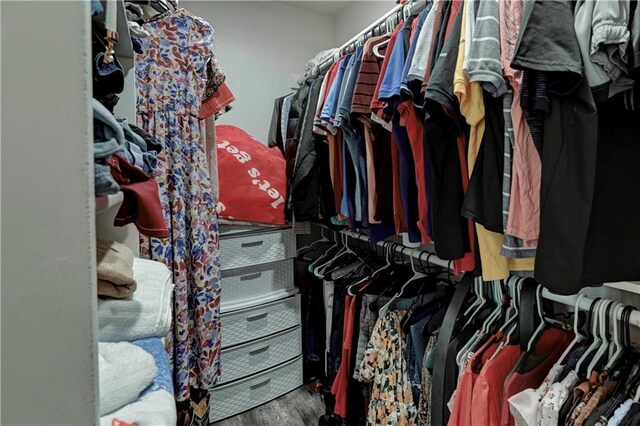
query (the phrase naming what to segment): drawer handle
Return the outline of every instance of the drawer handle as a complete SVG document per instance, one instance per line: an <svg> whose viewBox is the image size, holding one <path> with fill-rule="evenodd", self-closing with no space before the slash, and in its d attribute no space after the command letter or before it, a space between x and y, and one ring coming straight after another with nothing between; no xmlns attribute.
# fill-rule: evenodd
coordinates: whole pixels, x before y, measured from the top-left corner
<svg viewBox="0 0 640 426"><path fill-rule="evenodd" d="M265 386L269 384L271 379L268 379L264 381L257 384L253 385L250 386L250 390L253 390L258 389Z"/></svg>
<svg viewBox="0 0 640 426"><path fill-rule="evenodd" d="M249 352L250 357L251 356L254 356L267 351L270 347L270 345L268 345L263 347Z"/></svg>
<svg viewBox="0 0 640 426"><path fill-rule="evenodd" d="M240 281L242 281L253 280L261 277L262 273L260 272L258 273L256 273L248 275L242 276L240 277Z"/></svg>
<svg viewBox="0 0 640 426"><path fill-rule="evenodd" d="M262 240L258 241L256 241L252 242L242 243L241 246L242 248L246 248L259 246L263 244L265 242Z"/></svg>
<svg viewBox="0 0 640 426"><path fill-rule="evenodd" d="M251 317L247 317L246 320L249 321L255 321L263 319L267 317L268 316L268 312L264 312L266 313L259 314Z"/></svg>

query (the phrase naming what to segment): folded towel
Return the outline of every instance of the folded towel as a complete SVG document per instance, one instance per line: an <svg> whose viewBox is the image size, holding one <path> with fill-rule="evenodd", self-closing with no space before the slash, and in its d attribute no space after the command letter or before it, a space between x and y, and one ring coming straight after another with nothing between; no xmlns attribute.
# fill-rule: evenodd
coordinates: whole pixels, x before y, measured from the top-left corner
<svg viewBox="0 0 640 426"><path fill-rule="evenodd" d="M132 268L134 256L130 248L123 244L109 240L97 239L97 261L98 283L98 295L107 297L118 298L126 298L131 296L136 290L136 282L133 277L133 272Z"/></svg>
<svg viewBox="0 0 640 426"><path fill-rule="evenodd" d="M175 426L177 423L177 416L174 395L164 390L160 390L146 394L137 401L122 408L106 416L100 417L100 426L112 426L114 420L117 420L129 423L135 423L139 426Z"/></svg>
<svg viewBox="0 0 640 426"><path fill-rule="evenodd" d="M99 331L98 340L105 342L130 341L152 337L164 337L169 334L172 318L172 296L173 288L171 271L163 264L152 260L134 258L133 263L133 276L137 284L137 289L131 299L124 300L112 299L98 299L98 325Z"/></svg>
<svg viewBox="0 0 640 426"><path fill-rule="evenodd" d="M159 338L150 338L146 339L137 340L131 343L141 348L153 356L157 370L156 376L151 384L142 392L141 396L160 390L164 390L172 394L174 393L172 376L170 363L164 342Z"/></svg>
<svg viewBox="0 0 640 426"><path fill-rule="evenodd" d="M157 369L153 356L138 346L125 342L117 343L99 343L99 379L100 415L106 415L138 399L141 393L156 377Z"/></svg>

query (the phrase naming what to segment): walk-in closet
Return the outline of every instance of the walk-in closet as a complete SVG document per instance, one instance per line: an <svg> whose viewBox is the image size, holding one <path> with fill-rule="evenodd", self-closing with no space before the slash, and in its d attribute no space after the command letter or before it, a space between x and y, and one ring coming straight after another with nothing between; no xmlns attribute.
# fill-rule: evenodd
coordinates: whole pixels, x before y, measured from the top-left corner
<svg viewBox="0 0 640 426"><path fill-rule="evenodd" d="M209 0L0 0L1 149L1 424L84 426L640 426L640 6L637 0L411 0L241 1Z"/></svg>

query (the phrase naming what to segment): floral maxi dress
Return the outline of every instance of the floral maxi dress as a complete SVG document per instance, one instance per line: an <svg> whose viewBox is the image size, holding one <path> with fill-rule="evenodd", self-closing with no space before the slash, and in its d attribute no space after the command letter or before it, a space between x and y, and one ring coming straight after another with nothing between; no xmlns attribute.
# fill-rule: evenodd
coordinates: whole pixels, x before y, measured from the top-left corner
<svg viewBox="0 0 640 426"><path fill-rule="evenodd" d="M220 275L218 225L215 202L212 194L207 160L203 145L204 122L197 119L206 83L206 63L212 54L213 28L205 21L180 8L154 18L143 26L151 35L141 40L143 53L136 56L137 121L139 126L153 135L162 147L154 177L158 183L161 202L169 231L168 239L141 238L141 255L164 263L172 270L175 287L173 332L169 346L173 364L177 401L189 400L194 387L206 391L220 378Z"/></svg>

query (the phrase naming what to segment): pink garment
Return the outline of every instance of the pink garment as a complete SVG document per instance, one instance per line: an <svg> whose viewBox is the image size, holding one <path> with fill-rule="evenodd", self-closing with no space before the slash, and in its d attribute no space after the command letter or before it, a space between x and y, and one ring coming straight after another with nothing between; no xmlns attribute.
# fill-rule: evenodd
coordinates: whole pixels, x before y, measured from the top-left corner
<svg viewBox="0 0 640 426"><path fill-rule="evenodd" d="M478 375L474 370L473 366L479 362L480 366L485 362L493 355L500 343L502 335L489 338L469 361L457 387L451 415L448 422L448 426L465 426L473 424L472 417L472 402L473 388ZM480 355L480 360L477 359Z"/></svg>
<svg viewBox="0 0 640 426"><path fill-rule="evenodd" d="M525 119L520 103L520 91L514 91L511 111L514 134L514 144L512 168L511 193L506 233L521 239L527 247L536 247L539 234L540 210L541 160L533 142L529 127Z"/></svg>
<svg viewBox="0 0 640 426"><path fill-rule="evenodd" d="M522 71L511 68L510 64L513 58L520 30L524 5L524 0L501 0L499 4L500 20L500 32L501 54L503 73L514 90L513 101L511 109L514 135L514 147L512 167L511 195L510 199L508 220L505 232L524 241L525 245L535 247L539 236L540 204L541 160L533 142L529 127L525 119L520 103Z"/></svg>
<svg viewBox="0 0 640 426"><path fill-rule="evenodd" d="M472 425L499 425L501 420L504 384L507 377L515 365L521 353L519 345L507 345L491 360L486 363L476 380L473 390L471 409L473 422Z"/></svg>
<svg viewBox="0 0 640 426"><path fill-rule="evenodd" d="M524 0L500 0L499 5L501 56L504 75L510 82L514 92L520 92L520 85L522 78L522 71L513 69L510 65L514 55L521 25L524 5Z"/></svg>

